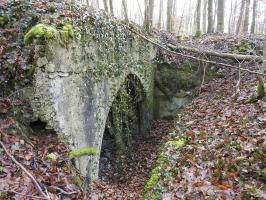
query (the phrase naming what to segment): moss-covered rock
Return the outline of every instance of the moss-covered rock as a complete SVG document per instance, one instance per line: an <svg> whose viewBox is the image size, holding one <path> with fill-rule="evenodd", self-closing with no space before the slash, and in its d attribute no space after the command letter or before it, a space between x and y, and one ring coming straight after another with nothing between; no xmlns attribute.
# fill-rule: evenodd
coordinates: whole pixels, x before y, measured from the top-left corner
<svg viewBox="0 0 266 200"><path fill-rule="evenodd" d="M56 39L59 35L58 32L55 27L46 25L44 24L37 24L28 31L24 37L24 43L27 45L31 43L36 39L37 40L43 41L44 40L48 40L48 41Z"/></svg>

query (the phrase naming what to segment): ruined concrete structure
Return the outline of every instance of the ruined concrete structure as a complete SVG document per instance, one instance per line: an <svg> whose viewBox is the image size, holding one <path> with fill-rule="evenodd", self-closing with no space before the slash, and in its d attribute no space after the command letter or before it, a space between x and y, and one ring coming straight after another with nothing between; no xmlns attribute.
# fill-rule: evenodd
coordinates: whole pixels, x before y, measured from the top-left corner
<svg viewBox="0 0 266 200"><path fill-rule="evenodd" d="M135 75L142 84L145 94L145 100L142 105L143 115L141 120L143 129L148 128L153 117L153 101L155 66L152 64L156 54L154 47L129 31L127 27L121 23L112 21L107 18L92 22L86 29L83 28L76 28L76 38L66 44L59 40L50 41L44 45L36 45L36 61L37 65L34 77L34 94L31 103L35 116L47 123L47 126L54 129L73 149L90 148L96 149L97 155L79 157L76 161L77 166L83 175L87 175L93 180L98 179L99 160L103 135L108 114L111 106L121 85L128 75Z"/></svg>

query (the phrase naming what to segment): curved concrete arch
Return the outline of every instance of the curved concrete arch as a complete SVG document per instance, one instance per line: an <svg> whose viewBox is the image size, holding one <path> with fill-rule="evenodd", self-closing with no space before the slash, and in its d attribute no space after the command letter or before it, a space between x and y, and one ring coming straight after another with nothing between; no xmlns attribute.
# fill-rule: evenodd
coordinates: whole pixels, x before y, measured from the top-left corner
<svg viewBox="0 0 266 200"><path fill-rule="evenodd" d="M99 159L102 139L106 121L110 107L120 86L129 74L133 74L137 76L141 82L146 93L148 101L146 106L147 120L147 127L153 116L153 100L154 74L155 66L151 63L155 57L156 53L155 49L149 44L141 40L136 36L130 34L122 28L116 28L123 32L124 30L127 39L124 43L124 48L122 53L118 51L111 51L112 48L118 48L120 44L112 43L107 49L105 41L96 41L92 39L94 35L87 35L86 43L79 41L74 41L66 47L66 46L56 42L45 47L46 51L46 56L36 54L37 59L36 62L38 66L34 76L34 97L31 102L35 115L43 121L47 122L48 127L53 128L72 149L89 148L94 148L98 151L96 156L84 156L76 159L76 165L83 175L87 175L92 180L98 179L98 173ZM121 37L116 33L109 33L114 37ZM36 46L36 53L40 48L45 48L40 46ZM121 42L121 39L112 39L112 41Z"/></svg>

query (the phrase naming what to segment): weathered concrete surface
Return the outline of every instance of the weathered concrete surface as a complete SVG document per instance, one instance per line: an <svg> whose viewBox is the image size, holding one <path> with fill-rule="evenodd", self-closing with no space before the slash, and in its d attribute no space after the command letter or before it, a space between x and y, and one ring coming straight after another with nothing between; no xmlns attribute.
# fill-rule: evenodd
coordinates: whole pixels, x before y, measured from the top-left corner
<svg viewBox="0 0 266 200"><path fill-rule="evenodd" d="M142 84L147 98L143 107L146 109L144 117L147 127L153 116L152 110L153 108L154 67L152 61L155 56L155 49L149 44L141 40L136 36L131 34L124 26L118 23L106 22L105 18L103 23L93 24L85 29L81 29L81 37L66 45L60 44L60 42L55 41L51 44L44 46L36 46L37 68L34 77L34 97L31 102L35 115L43 121L47 122L48 127L55 129L60 135L71 147L76 149L85 148L93 148L97 149L97 155L80 157L76 162L78 168L83 175L88 175L91 180L98 179L98 174L99 158L101 150L102 139L109 110L116 95L122 83L129 74L133 74L137 76Z"/></svg>

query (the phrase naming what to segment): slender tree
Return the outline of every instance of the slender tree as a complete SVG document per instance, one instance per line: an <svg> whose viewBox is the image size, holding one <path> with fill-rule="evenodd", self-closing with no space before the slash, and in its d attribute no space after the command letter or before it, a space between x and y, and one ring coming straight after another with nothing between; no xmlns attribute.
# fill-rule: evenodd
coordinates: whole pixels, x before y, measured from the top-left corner
<svg viewBox="0 0 266 200"><path fill-rule="evenodd" d="M203 31L201 32L206 33L207 25L207 9L208 1L206 0L204 0L203 13L203 22L202 27L203 25L202 30Z"/></svg>
<svg viewBox="0 0 266 200"><path fill-rule="evenodd" d="M159 17L158 28L162 28L162 21L163 7L163 0L160 0L159 14Z"/></svg>
<svg viewBox="0 0 266 200"><path fill-rule="evenodd" d="M196 35L200 35L201 33L201 0L197 0L196 16Z"/></svg>
<svg viewBox="0 0 266 200"><path fill-rule="evenodd" d="M213 9L214 10L213 17L213 28L212 32L215 32L215 29L218 27L214 26L217 24L217 19L218 5L218 0L214 0L214 4Z"/></svg>
<svg viewBox="0 0 266 200"><path fill-rule="evenodd" d="M232 28L232 24L233 10L233 1L231 1L230 10L229 20L228 25L228 32L230 35Z"/></svg>
<svg viewBox="0 0 266 200"><path fill-rule="evenodd" d="M240 33L243 19L245 4L245 2L247 1L243 0L241 2L241 6L238 20L236 29L236 33L239 34Z"/></svg>
<svg viewBox="0 0 266 200"><path fill-rule="evenodd" d="M87 0L87 4L89 8L89 9L93 11L93 10L97 10L99 7L99 2L96 0Z"/></svg>
<svg viewBox="0 0 266 200"><path fill-rule="evenodd" d="M213 0L208 0L208 27L207 31L208 33L212 33L213 31Z"/></svg>
<svg viewBox="0 0 266 200"><path fill-rule="evenodd" d="M173 0L172 15L172 33L174 31L176 27L175 28L176 22L175 24L177 17L177 8L176 10L177 4L177 0Z"/></svg>
<svg viewBox="0 0 266 200"><path fill-rule="evenodd" d="M230 35L235 29L235 23L236 19L235 14L237 10L237 4L238 6L237 2L236 2L232 0L231 3L230 16L229 16L228 31Z"/></svg>
<svg viewBox="0 0 266 200"><path fill-rule="evenodd" d="M217 19L217 32L219 32L223 33L224 31L224 10L225 0L218 0L218 4Z"/></svg>
<svg viewBox="0 0 266 200"><path fill-rule="evenodd" d="M250 7L250 0L246 0L245 14L244 25L244 33L246 33L247 35L249 28L249 19L250 11L249 13Z"/></svg>
<svg viewBox="0 0 266 200"><path fill-rule="evenodd" d="M106 12L110 12L108 10L108 5L107 0L103 0L104 8Z"/></svg>
<svg viewBox="0 0 266 200"><path fill-rule="evenodd" d="M172 16L173 12L173 0L168 0L167 3L167 31L171 32L173 28Z"/></svg>
<svg viewBox="0 0 266 200"><path fill-rule="evenodd" d="M127 3L126 0L122 0L122 4L124 15L125 20L128 21L129 20L128 15Z"/></svg>
<svg viewBox="0 0 266 200"><path fill-rule="evenodd" d="M115 16L114 15L113 2L113 0L109 0L109 6L111 15Z"/></svg>
<svg viewBox="0 0 266 200"><path fill-rule="evenodd" d="M181 29L182 28L184 19L185 7L186 4L183 5L182 14L180 20L179 26L177 32L179 36Z"/></svg>
<svg viewBox="0 0 266 200"><path fill-rule="evenodd" d="M263 59L263 63L262 72L265 76L266 72L266 34L265 36L264 44ZM264 80L265 82L266 78L264 75Z"/></svg>
<svg viewBox="0 0 266 200"><path fill-rule="evenodd" d="M145 6L144 21L144 26L147 31L149 31L151 29L153 21L153 16L154 4L154 0L145 0Z"/></svg>
<svg viewBox="0 0 266 200"><path fill-rule="evenodd" d="M257 1L258 0L254 0L253 2L252 13L252 19L251 30L251 34L254 34L255 33L255 29L256 17Z"/></svg>

